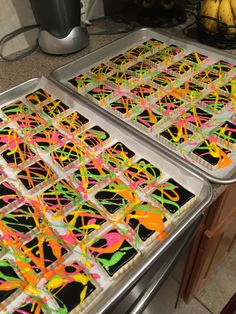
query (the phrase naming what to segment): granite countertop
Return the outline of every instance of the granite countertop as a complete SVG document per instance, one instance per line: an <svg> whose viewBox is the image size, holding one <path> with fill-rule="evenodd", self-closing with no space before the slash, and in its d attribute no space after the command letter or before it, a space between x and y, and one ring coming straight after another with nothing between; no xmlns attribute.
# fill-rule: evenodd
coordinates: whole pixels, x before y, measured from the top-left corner
<svg viewBox="0 0 236 314"><path fill-rule="evenodd" d="M59 67L85 55L109 43L126 35L127 34L114 34L112 35L91 35L88 47L76 53L64 56L57 56L45 54L39 50L35 51L34 53L20 61L12 62L0 62L0 93L22 82L35 77L39 77L43 75L47 77L51 71ZM100 21L98 20L89 27L89 32L99 31L109 29L114 26L113 22L108 20ZM176 35L181 38L188 38L183 32L183 28L187 25L181 25L174 28L162 30L161 31L166 34ZM225 190L227 186L223 185L213 184L213 201ZM236 56L236 50L230 50L229 53ZM195 41L194 35L190 40Z"/></svg>

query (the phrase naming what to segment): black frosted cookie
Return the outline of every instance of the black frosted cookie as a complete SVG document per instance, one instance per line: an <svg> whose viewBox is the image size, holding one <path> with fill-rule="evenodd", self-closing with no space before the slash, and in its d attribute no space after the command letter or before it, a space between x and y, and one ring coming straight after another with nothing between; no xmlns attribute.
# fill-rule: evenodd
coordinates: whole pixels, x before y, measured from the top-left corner
<svg viewBox="0 0 236 314"><path fill-rule="evenodd" d="M96 260L102 267L107 273L111 277L115 277L124 269L131 265L137 255L138 257L138 251L127 241L127 237L119 233L117 229L113 229L99 237L98 240L89 247L89 250Z"/></svg>
<svg viewBox="0 0 236 314"><path fill-rule="evenodd" d="M172 214L174 214L181 210L181 211L186 208L191 206L195 197L196 196L173 179L171 177L170 179L163 183L159 185L157 189L152 192L151 196L166 209Z"/></svg>
<svg viewBox="0 0 236 314"><path fill-rule="evenodd" d="M40 104L46 101L50 101L51 99L51 95L46 91L40 88L40 89L37 90L25 96L26 99L31 103L35 105Z"/></svg>

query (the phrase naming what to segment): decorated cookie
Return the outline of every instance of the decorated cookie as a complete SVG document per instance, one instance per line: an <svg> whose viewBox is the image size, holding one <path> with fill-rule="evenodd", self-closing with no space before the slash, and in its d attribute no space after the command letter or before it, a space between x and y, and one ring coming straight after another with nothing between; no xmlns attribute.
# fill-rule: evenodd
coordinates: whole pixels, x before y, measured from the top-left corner
<svg viewBox="0 0 236 314"><path fill-rule="evenodd" d="M45 152L48 152L57 147L63 145L65 138L65 137L58 129L53 126L50 126L45 129L35 134L29 139L27 138L28 143L34 147L35 149L39 148Z"/></svg>
<svg viewBox="0 0 236 314"><path fill-rule="evenodd" d="M103 151L101 155L102 159L114 168L123 169L121 168L125 167L130 164L133 156L134 158L135 153L122 143L120 142L118 142L116 143L110 147L109 147L104 151Z"/></svg>
<svg viewBox="0 0 236 314"><path fill-rule="evenodd" d="M190 129L187 128L183 125L171 125L170 127L161 132L158 136L160 140L167 144L177 148L181 145L189 142L190 141L190 137L194 134L193 133Z"/></svg>
<svg viewBox="0 0 236 314"><path fill-rule="evenodd" d="M166 209L172 214L176 213L181 212L185 209L190 207L193 203L195 196L194 194L185 188L173 179L171 177L170 179L159 185L157 189L152 192L151 196Z"/></svg>
<svg viewBox="0 0 236 314"><path fill-rule="evenodd" d="M45 91L41 88L25 96L26 99L31 103L35 105L42 104L43 102L47 102L51 100L51 95L46 91Z"/></svg>
<svg viewBox="0 0 236 314"><path fill-rule="evenodd" d="M17 118L18 116L23 114L29 111L29 107L20 100L18 100L14 102L6 105L2 107L1 108L2 112L7 116L7 118L11 120Z"/></svg>
<svg viewBox="0 0 236 314"><path fill-rule="evenodd" d="M99 239L89 247L89 250L94 257L97 262L99 263L109 276L115 278L121 273L133 264L135 258L139 255L137 250L128 242L126 236L119 233L117 229L113 229L99 237Z"/></svg>
<svg viewBox="0 0 236 314"><path fill-rule="evenodd" d="M94 281L91 276L87 275L82 267L76 262L65 262L60 266L55 274L50 278L46 284L46 288L57 302L59 307L55 312L60 313L68 313L73 310L80 313L81 309L90 303L93 299L96 292L97 288Z"/></svg>
<svg viewBox="0 0 236 314"><path fill-rule="evenodd" d="M141 159L134 163L127 169L124 172L125 177L132 182L132 186L135 188L139 187L144 188L151 188L155 186L156 185L156 181L160 178L161 173L160 169L148 161L144 159Z"/></svg>
<svg viewBox="0 0 236 314"><path fill-rule="evenodd" d="M163 233L167 219L162 209L161 209L156 206L154 206L150 203L144 202L143 203L136 205L131 213L127 214L124 219L125 223L134 231L135 240L139 242L140 240L146 244L152 241L156 238L157 239L158 234Z"/></svg>
<svg viewBox="0 0 236 314"><path fill-rule="evenodd" d="M236 149L236 124L233 123L229 121L227 121L220 126L212 133L215 134L220 138L220 143L223 145L232 149Z"/></svg>
<svg viewBox="0 0 236 314"><path fill-rule="evenodd" d="M64 118L58 123L59 126L70 135L74 134L76 135L83 130L88 123L89 121L89 119L88 119L76 111Z"/></svg>
<svg viewBox="0 0 236 314"><path fill-rule="evenodd" d="M87 75L85 74L80 74L70 79L69 78L68 82L79 91L83 89L85 89L91 84L92 84L93 81L94 80Z"/></svg>
<svg viewBox="0 0 236 314"><path fill-rule="evenodd" d="M64 169L71 169L76 168L79 163L84 162L86 156L85 152L79 144L75 142L67 142L62 146L55 150L50 153L50 155L53 161L54 162L59 166Z"/></svg>
<svg viewBox="0 0 236 314"><path fill-rule="evenodd" d="M2 158L6 161L7 165L14 168L15 167L21 167L21 169L23 165L26 165L32 161L36 158L36 155L30 148L27 144L21 141L21 143L19 140L19 145L18 143L15 147L5 150L1 153Z"/></svg>
<svg viewBox="0 0 236 314"><path fill-rule="evenodd" d="M204 127L213 116L213 115L205 111L198 107L194 106L192 106L190 110L189 110L184 114L183 114L181 118L184 119L185 123L189 123L190 128L191 127L193 126L197 128L201 128Z"/></svg>
<svg viewBox="0 0 236 314"><path fill-rule="evenodd" d="M217 92L214 92L209 94L202 99L200 101L200 106L201 106L207 110L211 111L209 112L217 113L224 109L230 102L230 100L225 96Z"/></svg>
<svg viewBox="0 0 236 314"><path fill-rule="evenodd" d="M50 228L46 228L44 230L30 241L22 245L21 249L30 262L29 262L33 269L37 273L47 273L47 267L56 262L61 262L63 255L69 251L62 242L59 237L52 232Z"/></svg>
<svg viewBox="0 0 236 314"><path fill-rule="evenodd" d="M69 231L73 233L79 241L85 239L85 240L99 230L104 226L107 220L104 216L101 215L101 214L95 206L95 205L88 201L77 205L64 219L66 227L70 230Z"/></svg>
<svg viewBox="0 0 236 314"><path fill-rule="evenodd" d="M96 187L103 182L106 181L114 176L114 174L103 166L100 161L100 160L93 159L88 163L84 165L81 165L78 170L74 171L73 178L78 181L80 189L84 190L86 193L86 190L90 190L91 188Z"/></svg>
<svg viewBox="0 0 236 314"><path fill-rule="evenodd" d="M124 96L122 96L122 97L113 102L109 104L109 108L110 108L117 114L123 117L128 118L130 117L133 111L137 111L138 109L138 104L132 99L128 97Z"/></svg>
<svg viewBox="0 0 236 314"><path fill-rule="evenodd" d="M77 205L81 200L81 196L79 192L65 179L55 182L53 182L51 187L42 193L40 196L44 202L47 206L48 210L52 211L54 213L61 213L66 211L67 209Z"/></svg>
<svg viewBox="0 0 236 314"><path fill-rule="evenodd" d="M191 153L191 157L202 165L212 170L222 169L228 166L232 163L232 159L230 157L231 152L230 150L219 145L215 140L211 139L206 139L206 140L196 147Z"/></svg>
<svg viewBox="0 0 236 314"><path fill-rule="evenodd" d="M56 118L61 115L65 113L70 109L69 106L62 102L61 100L57 99L47 104L42 107L43 112L49 116L51 118Z"/></svg>
<svg viewBox="0 0 236 314"><path fill-rule="evenodd" d="M131 204L135 204L140 202L138 199L137 194L128 187L124 182L119 179L116 179L95 194L95 198L99 204L100 205L109 213L112 215L119 211L119 215L126 211L126 206Z"/></svg>
<svg viewBox="0 0 236 314"><path fill-rule="evenodd" d="M30 165L18 173L17 176L20 181L26 189L31 191L32 193L37 190L48 185L51 181L56 179L56 175L48 165L42 160L38 160L38 161Z"/></svg>
<svg viewBox="0 0 236 314"><path fill-rule="evenodd" d="M15 269L15 265L9 261L5 259L1 259L0 262L0 300L1 304L16 291L21 292L22 292L25 286L26 286L26 282L21 278L20 278Z"/></svg>
<svg viewBox="0 0 236 314"><path fill-rule="evenodd" d="M81 142L86 144L87 145L91 148L93 148L104 145L104 144L110 137L109 133L107 132L99 126L97 125L96 125L89 129L88 129L80 134L79 137L79 138Z"/></svg>

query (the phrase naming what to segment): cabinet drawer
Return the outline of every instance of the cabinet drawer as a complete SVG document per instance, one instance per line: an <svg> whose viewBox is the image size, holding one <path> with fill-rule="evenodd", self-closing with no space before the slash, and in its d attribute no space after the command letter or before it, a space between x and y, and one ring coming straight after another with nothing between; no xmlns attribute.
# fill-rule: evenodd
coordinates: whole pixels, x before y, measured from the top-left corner
<svg viewBox="0 0 236 314"><path fill-rule="evenodd" d="M211 230L217 227L226 217L227 216L235 210L236 210L236 183L230 185L222 195L217 198L213 204L209 207L206 218L205 225L207 229Z"/></svg>

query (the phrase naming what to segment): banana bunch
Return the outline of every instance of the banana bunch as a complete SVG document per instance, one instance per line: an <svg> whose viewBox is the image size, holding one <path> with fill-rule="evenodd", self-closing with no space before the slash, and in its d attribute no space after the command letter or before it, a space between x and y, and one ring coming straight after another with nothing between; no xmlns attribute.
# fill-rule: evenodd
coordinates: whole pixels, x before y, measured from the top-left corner
<svg viewBox="0 0 236 314"><path fill-rule="evenodd" d="M202 19L204 27L209 30L217 31L218 27L218 22L216 21L219 21L227 25L227 26L231 26L236 25L236 0L204 0L201 5L200 12L200 17L210 17L216 19L216 20L205 18ZM232 34L236 34L236 27L228 27L227 29L227 33ZM220 23L219 26L221 25Z"/></svg>

